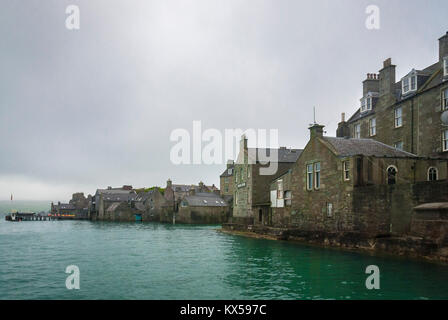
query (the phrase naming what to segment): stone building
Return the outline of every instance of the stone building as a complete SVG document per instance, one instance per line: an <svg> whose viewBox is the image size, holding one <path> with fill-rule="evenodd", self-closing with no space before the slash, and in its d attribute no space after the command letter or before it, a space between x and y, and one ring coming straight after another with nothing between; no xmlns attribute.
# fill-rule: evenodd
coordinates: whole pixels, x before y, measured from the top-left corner
<svg viewBox="0 0 448 320"><path fill-rule="evenodd" d="M444 201L448 200L448 190L446 186L448 159L420 157L405 151L397 149L372 139L323 137L323 126L316 124L310 127L310 139L298 160L288 172L274 180L270 185L271 208L271 219L263 220L263 224L280 227L296 228L302 231L333 233L356 232L373 237L391 234L403 235L410 231L413 208L421 203Z"/></svg>
<svg viewBox="0 0 448 320"><path fill-rule="evenodd" d="M55 216L61 216L70 217L74 219L89 219L89 208L90 202L92 198L90 194L87 199L82 192L78 193L74 193L71 200L67 203L63 203L59 202L55 205L52 201L51 206L50 213Z"/></svg>
<svg viewBox="0 0 448 320"><path fill-rule="evenodd" d="M110 186L105 189L97 189L95 194L92 198L91 207L91 212L98 213L100 206L100 198L102 195L104 201L114 200L121 201L127 201L131 198L135 198L137 194L130 185L125 185L122 187L114 188Z"/></svg>
<svg viewBox="0 0 448 320"><path fill-rule="evenodd" d="M220 192L221 196L228 196L233 197L234 191L234 169L235 165L233 160L229 160L227 163L225 171L220 175Z"/></svg>
<svg viewBox="0 0 448 320"><path fill-rule="evenodd" d="M270 204L269 191L269 187L272 180L288 171L298 158L302 151L299 149L289 149L282 147L274 149L248 148L247 142L247 138L243 136L240 143L240 149L237 161L234 166L234 191L232 223L256 224L261 223L268 216ZM272 157L269 164L266 163L267 157ZM266 157L266 159L261 158Z"/></svg>
<svg viewBox="0 0 448 320"><path fill-rule="evenodd" d="M141 192L136 196L136 201L142 204L145 212L143 218L144 221L163 221L167 222L172 220L172 214L174 210L174 202L167 200L158 187L156 187L146 192Z"/></svg>
<svg viewBox="0 0 448 320"><path fill-rule="evenodd" d="M368 74L366 80L363 81L363 91L360 106L354 114L346 121L344 114L336 132L338 137L369 138L377 140L389 145L420 156L441 157L448 158L448 126L443 124L441 120L441 115L448 110L448 33L439 39L439 51L438 60L433 64L422 70L411 69L403 78L396 82L396 66L392 64L391 58L384 61L383 67L378 74Z"/></svg>
<svg viewBox="0 0 448 320"><path fill-rule="evenodd" d="M105 209L99 213L98 220L107 221L121 221L125 222L130 221L142 221L146 219L144 217L145 213L145 209L141 203L136 201L128 202L119 201L113 202L107 201L106 204Z"/></svg>
<svg viewBox="0 0 448 320"><path fill-rule="evenodd" d="M219 194L208 192L200 192L196 193L193 188L188 196L186 196L180 201L179 208L175 219L176 223L199 224L218 224L227 222L230 215L229 207L225 200Z"/></svg>
<svg viewBox="0 0 448 320"><path fill-rule="evenodd" d="M109 187L106 189L98 189L92 199L91 210L90 215L92 220L109 220L132 221L139 220L142 214L143 209L139 204L137 209L135 205L137 194L132 188L132 186L124 186L120 188L115 188ZM122 202L124 206L119 206Z"/></svg>
<svg viewBox="0 0 448 320"><path fill-rule="evenodd" d="M189 194L192 189L196 192L213 192L219 194L220 190L214 185L210 186L205 185L201 180L198 185L190 184L192 185L182 184L173 184L170 178L169 180L168 178L166 187L164 193L165 198L169 201L177 202L178 201Z"/></svg>
<svg viewBox="0 0 448 320"><path fill-rule="evenodd" d="M225 201L220 196L220 190L213 185L209 186L205 185L202 181L197 185L173 184L169 178L164 193L165 204L162 207L160 217L161 222L191 223L205 224L227 222L228 214L228 204L222 205L221 201ZM207 199L211 199L209 202Z"/></svg>

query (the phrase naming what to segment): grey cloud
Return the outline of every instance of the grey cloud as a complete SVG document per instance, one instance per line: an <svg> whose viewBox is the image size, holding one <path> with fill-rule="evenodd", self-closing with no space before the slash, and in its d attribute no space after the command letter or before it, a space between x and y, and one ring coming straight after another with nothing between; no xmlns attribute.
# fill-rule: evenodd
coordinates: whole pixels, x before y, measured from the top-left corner
<svg viewBox="0 0 448 320"><path fill-rule="evenodd" d="M2 40L0 54L0 199L8 199L11 185L25 195L31 185L42 185L42 192L28 191L36 198L68 197L67 190L93 192L96 186L131 184L139 186L164 185L168 177L179 183L219 183L218 177L224 166L173 166L169 160L171 130L178 128L191 129L193 120L201 120L204 128L279 128L280 144L299 148L304 146L308 137L307 126L312 120L312 107L317 106L317 120L326 126L327 133L333 136L341 112L352 113L357 107L364 75L379 69L383 60L391 55L402 75L415 64L428 65L436 59L436 41L447 29L445 14L448 8L446 1L375 1L381 10L382 28L378 31L368 31L364 26L366 7L371 1L346 0L342 1L193 0L187 1L98 1L23 1L3 0L0 6L0 35ZM70 4L78 4L81 11L81 30L69 32L65 27L65 7ZM410 20L415 15L423 18Z"/></svg>

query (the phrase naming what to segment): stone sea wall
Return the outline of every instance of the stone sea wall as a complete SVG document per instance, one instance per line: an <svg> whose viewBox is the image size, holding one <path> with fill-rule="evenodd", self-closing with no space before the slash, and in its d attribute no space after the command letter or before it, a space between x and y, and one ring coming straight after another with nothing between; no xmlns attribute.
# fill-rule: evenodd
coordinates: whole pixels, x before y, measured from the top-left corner
<svg viewBox="0 0 448 320"><path fill-rule="evenodd" d="M282 240L293 241L325 247L331 247L371 252L384 253L400 256L423 259L431 261L448 262L448 247L443 245L438 244L430 239L426 239L419 237L406 236L400 237L387 236L383 237L374 237L358 232L343 232L305 231L300 229L286 228L276 228L264 226L255 226L229 223L223 225L221 231L227 233L252 237L269 239L274 240Z"/></svg>

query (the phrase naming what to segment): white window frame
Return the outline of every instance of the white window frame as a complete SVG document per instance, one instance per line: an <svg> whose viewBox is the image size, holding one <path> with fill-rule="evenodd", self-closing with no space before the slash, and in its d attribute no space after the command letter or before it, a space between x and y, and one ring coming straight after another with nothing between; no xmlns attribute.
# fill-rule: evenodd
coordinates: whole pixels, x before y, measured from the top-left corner
<svg viewBox="0 0 448 320"><path fill-rule="evenodd" d="M366 105L367 103L366 98L362 98L361 101L361 113L365 112L366 110Z"/></svg>
<svg viewBox="0 0 448 320"><path fill-rule="evenodd" d="M403 141L399 141L394 143L394 148L398 149L399 150L403 151L403 145L404 147ZM400 146L402 147L399 147Z"/></svg>
<svg viewBox="0 0 448 320"><path fill-rule="evenodd" d="M408 92L409 92L410 85L409 80L410 82L410 78L408 77L404 78L403 77L402 84L402 93L405 94Z"/></svg>
<svg viewBox="0 0 448 320"><path fill-rule="evenodd" d="M410 77L410 91L416 91L417 87L417 76L414 76Z"/></svg>
<svg viewBox="0 0 448 320"><path fill-rule="evenodd" d="M361 101L361 110L360 108L361 113L363 113L372 110L373 103L373 99L371 95L371 93L369 93L369 95L360 99Z"/></svg>
<svg viewBox="0 0 448 320"><path fill-rule="evenodd" d="M359 139L361 138L361 124L359 123L354 125L354 138Z"/></svg>
<svg viewBox="0 0 448 320"><path fill-rule="evenodd" d="M284 194L285 206L291 206L292 202L292 192L290 190L286 190L285 192L284 190Z"/></svg>
<svg viewBox="0 0 448 320"><path fill-rule="evenodd" d="M374 136L376 136L376 118L373 118L369 120L369 133L371 137Z"/></svg>
<svg viewBox="0 0 448 320"><path fill-rule="evenodd" d="M448 151L448 130L444 130L443 132L442 130L442 151L444 152Z"/></svg>
<svg viewBox="0 0 448 320"><path fill-rule="evenodd" d="M283 199L284 194L283 191L283 180L281 179L277 181L277 199Z"/></svg>
<svg viewBox="0 0 448 320"><path fill-rule="evenodd" d="M350 161L348 160L344 161L343 162L343 177L344 181L349 181L350 179Z"/></svg>
<svg viewBox="0 0 448 320"><path fill-rule="evenodd" d="M438 173L438 168L436 167L429 167L427 173L427 180L430 181L437 181L439 176ZM435 172L435 178L437 179L433 180L430 180L430 174L431 170L434 170Z"/></svg>
<svg viewBox="0 0 448 320"><path fill-rule="evenodd" d="M417 74L413 72L411 74L407 76L402 79L402 94L405 95L411 92L412 92L416 91L418 86L417 79Z"/></svg>
<svg viewBox="0 0 448 320"><path fill-rule="evenodd" d="M448 88L444 88L443 90L442 88L442 102L441 106L442 106L441 110L443 111L448 110Z"/></svg>
<svg viewBox="0 0 448 320"><path fill-rule="evenodd" d="M306 174L307 190L309 191L313 190L314 182L314 176L313 172L314 164L311 163L306 165Z"/></svg>
<svg viewBox="0 0 448 320"><path fill-rule="evenodd" d="M275 208L276 206L277 208L277 190L271 190L271 207Z"/></svg>
<svg viewBox="0 0 448 320"><path fill-rule="evenodd" d="M327 217L333 217L333 204L331 203L327 203Z"/></svg>
<svg viewBox="0 0 448 320"><path fill-rule="evenodd" d="M403 114L402 107L399 107L394 110L394 124L395 128L398 128L403 126ZM399 112L399 116L398 114Z"/></svg>
<svg viewBox="0 0 448 320"><path fill-rule="evenodd" d="M321 162L317 162L315 163L314 164L314 184L315 182L314 188L317 190L319 190L321 185ZM319 166L319 169L317 169L317 166Z"/></svg>
<svg viewBox="0 0 448 320"><path fill-rule="evenodd" d="M366 100L366 110L368 111L372 110L372 97L367 97Z"/></svg>

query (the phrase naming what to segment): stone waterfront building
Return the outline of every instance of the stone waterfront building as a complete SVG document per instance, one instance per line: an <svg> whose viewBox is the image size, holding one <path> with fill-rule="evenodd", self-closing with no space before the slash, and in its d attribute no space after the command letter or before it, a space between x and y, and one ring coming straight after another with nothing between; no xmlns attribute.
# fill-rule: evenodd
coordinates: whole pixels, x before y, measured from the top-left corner
<svg viewBox="0 0 448 320"><path fill-rule="evenodd" d="M215 185L209 186L205 185L201 180L198 185L190 184L192 185L182 184L173 184L171 180L172 179L168 179L166 187L164 193L165 197L167 200L176 202L189 194L192 189L196 192L214 192L219 194L219 189Z"/></svg>
<svg viewBox="0 0 448 320"><path fill-rule="evenodd" d="M344 114L337 130L337 137L366 138L371 138L397 148L420 156L443 157L448 158L448 126L441 121L441 115L448 110L448 33L439 39L439 51L438 60L433 64L421 70L412 69L402 78L396 81L396 66L392 64L391 58L384 61L383 67L378 74L368 74L366 80L363 81L363 91L358 110L346 121Z"/></svg>
<svg viewBox="0 0 448 320"><path fill-rule="evenodd" d="M421 203L448 201L447 176L448 159L420 157L405 151L397 149L372 139L363 139L332 137L323 137L323 126L316 124L310 127L310 139L298 160L288 172L274 180L271 185L271 219L268 224L272 226L292 228L311 233L323 232L327 234L352 232L371 237L390 235L404 235L410 233L413 208Z"/></svg>
<svg viewBox="0 0 448 320"><path fill-rule="evenodd" d="M91 210L90 215L92 220L108 220L112 221L116 220L121 221L131 221L140 220L144 211L142 206L140 205L135 206L135 201L137 197L137 193L133 190L132 186L125 186L117 188L108 187L107 189L98 189L92 199Z"/></svg>
<svg viewBox="0 0 448 320"><path fill-rule="evenodd" d="M57 204L51 203L50 213L55 216L70 217L74 219L89 219L89 208L92 196L90 195L86 198L82 192L72 194L72 198L68 203L64 203L58 202Z"/></svg>
<svg viewBox="0 0 448 320"><path fill-rule="evenodd" d="M234 180L234 190L232 223L259 224L268 219L270 203L269 192L270 182L275 178L285 173L297 160L302 150L296 149L288 149L284 147L277 149L248 148L248 142L247 137L243 136L240 143L240 149L238 159L234 165L234 170L233 174ZM273 157L267 165L265 159L261 159L264 157ZM273 172L267 168L276 168Z"/></svg>
<svg viewBox="0 0 448 320"><path fill-rule="evenodd" d="M210 224L227 222L229 214L229 207L226 201L220 195L220 190L213 185L209 186L205 185L202 181L197 185L173 184L169 178L164 193L165 204L163 208L160 217L161 222L191 223L204 224Z"/></svg>
<svg viewBox="0 0 448 320"><path fill-rule="evenodd" d="M211 192L198 192L197 194L193 188L189 194L180 201L179 208L175 219L176 223L201 224L219 224L227 222L230 215L229 206L223 198L218 194Z"/></svg>
<svg viewBox="0 0 448 320"><path fill-rule="evenodd" d="M145 212L143 219L145 221L164 221L163 217L170 215L171 216L174 209L174 204L166 199L160 188L155 187L150 190L146 192L139 192L136 198L136 202L141 203Z"/></svg>

